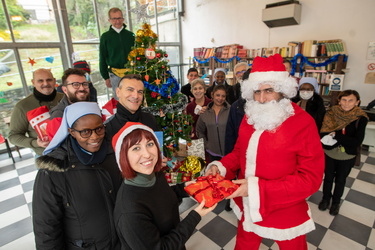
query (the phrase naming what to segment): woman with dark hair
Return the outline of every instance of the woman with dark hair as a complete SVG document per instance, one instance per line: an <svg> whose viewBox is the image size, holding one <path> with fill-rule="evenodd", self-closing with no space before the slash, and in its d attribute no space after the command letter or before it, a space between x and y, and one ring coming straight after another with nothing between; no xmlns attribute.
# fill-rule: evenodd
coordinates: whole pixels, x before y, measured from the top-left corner
<svg viewBox="0 0 375 250"><path fill-rule="evenodd" d="M218 85L213 88L212 95L212 102L208 104L207 109L204 113L199 116L196 127L197 138L204 138L204 144L206 152L206 160L209 162L216 160L220 160L225 154L225 134L230 108L229 102L226 102L226 89L224 85Z"/></svg>
<svg viewBox="0 0 375 250"><path fill-rule="evenodd" d="M35 161L39 170L35 180L33 194L33 223L36 245L36 249L120 249L120 244L116 232L113 217L113 212L117 191L121 184L121 174L117 167L114 153L109 141L105 138L105 129L98 104L93 102L77 102L66 107L63 116L60 127L41 157Z"/></svg>
<svg viewBox="0 0 375 250"><path fill-rule="evenodd" d="M114 213L115 224L121 243L123 249L170 249L172 250L185 249L185 243L193 233L196 226L200 221L201 217L213 210L215 206L208 208L204 208L204 201L197 207L193 210L180 222L178 206L183 197L189 197L184 190L185 183L169 186L162 172L160 172L161 166L161 154L156 137L152 129L140 123L128 122L113 138L112 143L115 150L116 160L123 176L124 180L119 190L116 202Z"/></svg>
<svg viewBox="0 0 375 250"><path fill-rule="evenodd" d="M332 215L337 215L339 211L341 198L345 187L346 179L355 163L358 148L361 144L365 135L365 130L368 120L367 114L359 107L360 101L360 97L358 92L354 90L345 90L339 94L338 98L339 104L333 107L326 113L321 130L323 147L325 152L325 175L323 185L323 196L322 200L319 204L319 209L323 211L327 209L332 199L332 204L329 213ZM335 182L334 192L332 193L333 182Z"/></svg>

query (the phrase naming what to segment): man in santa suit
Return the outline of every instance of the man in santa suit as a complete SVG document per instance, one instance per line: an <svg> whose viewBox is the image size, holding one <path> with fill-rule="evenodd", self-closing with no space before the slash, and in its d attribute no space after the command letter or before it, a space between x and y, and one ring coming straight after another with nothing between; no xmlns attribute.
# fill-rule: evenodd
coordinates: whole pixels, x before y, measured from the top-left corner
<svg viewBox="0 0 375 250"><path fill-rule="evenodd" d="M318 190L321 184L324 170L324 155L316 125L311 116L288 99L296 95L297 87L296 79L290 77L279 54L266 58L258 57L254 59L251 73L248 79L241 84L242 97L246 99L245 110L245 115L240 126L238 139L233 151L220 160L209 164L206 175L219 173L229 179L234 179L238 170L238 180L233 181L241 186L227 199L234 198L233 210L239 220L235 249L258 249L263 238L273 239L281 249L307 250L306 234L315 228L306 199Z"/></svg>

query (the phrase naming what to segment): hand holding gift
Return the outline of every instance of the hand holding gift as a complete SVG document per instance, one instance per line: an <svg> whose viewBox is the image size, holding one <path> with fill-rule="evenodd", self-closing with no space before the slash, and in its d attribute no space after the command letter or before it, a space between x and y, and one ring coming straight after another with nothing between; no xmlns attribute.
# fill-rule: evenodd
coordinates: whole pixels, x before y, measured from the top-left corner
<svg viewBox="0 0 375 250"><path fill-rule="evenodd" d="M185 191L192 196L200 203L204 200L206 201L205 206L210 207L229 196L237 190L239 186L228 180L225 180L224 177L218 174L214 176L213 175L198 177L195 183L185 187Z"/></svg>

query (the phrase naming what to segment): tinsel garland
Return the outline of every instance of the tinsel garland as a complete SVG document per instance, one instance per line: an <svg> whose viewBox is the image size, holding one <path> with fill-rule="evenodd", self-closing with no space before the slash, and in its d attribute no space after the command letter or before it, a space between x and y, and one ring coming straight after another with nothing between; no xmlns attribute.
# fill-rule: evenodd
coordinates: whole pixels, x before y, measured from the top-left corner
<svg viewBox="0 0 375 250"><path fill-rule="evenodd" d="M303 71L304 64L307 64L315 68L316 67L324 67L334 62L337 62L339 57L342 56L344 56L344 62L346 62L348 58L347 56L343 54L339 54L335 55L332 57L321 63L313 63L308 60L308 58L299 53L300 54L295 55L291 61L292 65L292 69L290 73L291 75L295 75L295 70L296 72L298 58L300 58L300 62L299 69L300 75Z"/></svg>
<svg viewBox="0 0 375 250"><path fill-rule="evenodd" d="M178 92L180 88L179 84L172 74L171 71L166 71L166 73L170 75L167 79L165 84L162 84L162 86L160 89L159 87L149 83L150 82L144 81L144 87L151 91L158 93L162 96L162 97L167 98L174 95ZM169 93L169 88L173 83L173 86Z"/></svg>
<svg viewBox="0 0 375 250"><path fill-rule="evenodd" d="M313 63L308 60L308 58L303 55L299 53L299 54L295 55L291 61L292 65L292 69L290 73L291 75L295 75L296 70L297 66L297 59L300 58L300 73L304 72L303 71L304 64L307 64L313 67L324 67L334 62L338 61L339 56L343 55L344 57L344 61L347 61L348 57L347 56L343 54L339 54L335 55L332 57L321 63ZM194 60L200 64L207 63L212 58L216 61L222 63L228 63L234 60L235 59L240 60L242 59L237 56L235 56L227 60L221 60L218 58L214 56L213 56L204 60L200 60L196 57L193 57ZM250 68L253 64L249 64Z"/></svg>
<svg viewBox="0 0 375 250"><path fill-rule="evenodd" d="M169 113L182 112L186 107L188 103L188 100L186 96L187 95L181 95L179 96L177 102L173 104L165 104L160 107L155 106L147 107L142 107L142 110L146 112L150 113L155 116L160 116L161 112L165 114Z"/></svg>

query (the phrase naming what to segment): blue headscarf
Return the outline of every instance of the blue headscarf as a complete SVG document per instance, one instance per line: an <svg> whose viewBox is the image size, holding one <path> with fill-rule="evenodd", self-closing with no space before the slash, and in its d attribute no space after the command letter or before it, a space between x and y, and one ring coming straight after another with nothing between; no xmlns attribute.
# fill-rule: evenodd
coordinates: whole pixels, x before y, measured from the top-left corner
<svg viewBox="0 0 375 250"><path fill-rule="evenodd" d="M70 105L65 108L61 124L58 130L53 138L50 143L44 151L43 156L49 153L59 146L66 138L69 134L68 128L71 128L75 121L76 121L83 116L90 114L95 114L102 117L101 111L97 103L93 102L78 102Z"/></svg>
<svg viewBox="0 0 375 250"><path fill-rule="evenodd" d="M319 88L318 83L316 78L312 77L304 77L300 79L298 89L300 89L301 85L305 83L308 83L313 86L316 93L319 94Z"/></svg>

